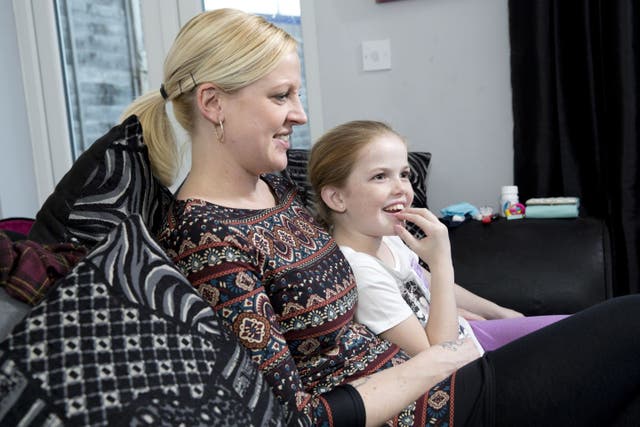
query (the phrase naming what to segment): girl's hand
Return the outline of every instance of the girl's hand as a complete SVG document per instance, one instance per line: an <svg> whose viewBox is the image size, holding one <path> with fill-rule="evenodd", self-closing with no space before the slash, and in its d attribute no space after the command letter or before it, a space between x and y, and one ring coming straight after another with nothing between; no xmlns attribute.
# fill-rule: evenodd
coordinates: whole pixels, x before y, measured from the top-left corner
<svg viewBox="0 0 640 427"><path fill-rule="evenodd" d="M422 239L418 240L408 231L400 225L395 226L398 236L425 262L432 268L437 264L443 262L451 263L451 253L448 230L446 226L432 213L428 210L423 208L408 208L395 214L398 219L412 222L422 229L426 236Z"/></svg>

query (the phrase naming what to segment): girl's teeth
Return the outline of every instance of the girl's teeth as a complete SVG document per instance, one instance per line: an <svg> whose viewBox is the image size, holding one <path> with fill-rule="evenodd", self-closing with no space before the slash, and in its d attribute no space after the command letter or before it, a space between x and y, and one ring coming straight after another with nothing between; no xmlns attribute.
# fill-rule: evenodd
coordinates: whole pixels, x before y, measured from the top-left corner
<svg viewBox="0 0 640 427"><path fill-rule="evenodd" d="M396 204L398 205L393 205L388 207L384 209L385 211L394 212L400 211L403 210L404 206L400 204Z"/></svg>

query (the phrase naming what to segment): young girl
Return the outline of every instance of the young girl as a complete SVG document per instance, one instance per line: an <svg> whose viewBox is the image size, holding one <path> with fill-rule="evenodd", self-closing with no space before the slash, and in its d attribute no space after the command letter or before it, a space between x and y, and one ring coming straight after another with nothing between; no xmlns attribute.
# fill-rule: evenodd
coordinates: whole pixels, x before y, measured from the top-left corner
<svg viewBox="0 0 640 427"><path fill-rule="evenodd" d="M412 208L413 192L409 178L411 171L408 163L406 142L386 124L372 121L354 121L337 127L323 136L312 148L309 164L310 180L318 197L317 210L321 220L331 228L331 232L353 269L359 292L356 319L381 336L395 343L412 355L434 344L465 336L471 337L480 350L491 350L516 338L566 316L543 316L527 318L469 292L455 284L447 228L429 210ZM480 313L489 318L508 318L494 321L472 321L471 325L458 314L458 308ZM427 237L418 241L403 226L403 221L410 221L421 227ZM430 266L431 273L420 266L418 256ZM457 301L464 302L465 307L459 307Z"/></svg>

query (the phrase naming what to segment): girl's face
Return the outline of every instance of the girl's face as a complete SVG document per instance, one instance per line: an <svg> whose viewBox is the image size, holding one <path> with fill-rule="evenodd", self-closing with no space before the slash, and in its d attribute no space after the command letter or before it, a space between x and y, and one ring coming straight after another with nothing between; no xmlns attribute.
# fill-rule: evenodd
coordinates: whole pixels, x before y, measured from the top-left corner
<svg viewBox="0 0 640 427"><path fill-rule="evenodd" d="M410 169L406 144L397 136L393 134L385 134L378 137L365 146L360 153L345 186L340 190L345 210L340 221L354 232L368 236L379 237L386 235L396 235L393 225L402 223L392 214L411 206L414 194L410 181Z"/></svg>
<svg viewBox="0 0 640 427"><path fill-rule="evenodd" d="M253 175L283 170L287 164L286 152L290 147L289 139L294 126L306 123L307 119L299 98L301 82L300 62L296 52L292 52L284 56L276 68L264 77L232 94L227 94L227 102L223 102L224 126L224 143L229 145L240 165Z"/></svg>

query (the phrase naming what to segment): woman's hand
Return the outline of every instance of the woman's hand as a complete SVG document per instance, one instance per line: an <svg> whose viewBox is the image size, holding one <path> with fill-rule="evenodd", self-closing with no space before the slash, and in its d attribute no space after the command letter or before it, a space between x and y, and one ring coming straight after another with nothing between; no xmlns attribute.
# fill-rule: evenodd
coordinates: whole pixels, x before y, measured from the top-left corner
<svg viewBox="0 0 640 427"><path fill-rule="evenodd" d="M398 219L411 222L417 225L427 236L421 239L417 239L408 231L400 225L396 225L396 231L400 238L425 262L432 268L436 265L443 262L451 263L451 253L448 230L446 226L432 213L428 210L423 208L408 208L395 214Z"/></svg>

